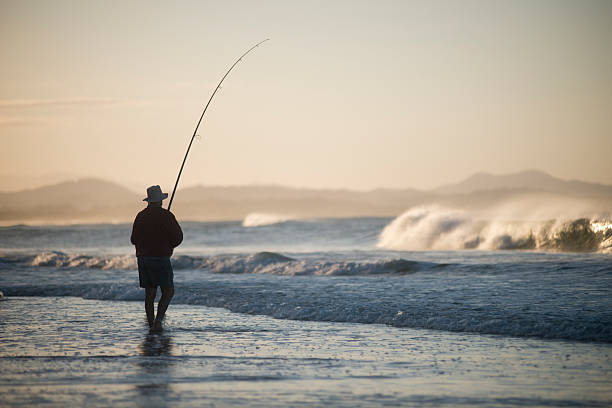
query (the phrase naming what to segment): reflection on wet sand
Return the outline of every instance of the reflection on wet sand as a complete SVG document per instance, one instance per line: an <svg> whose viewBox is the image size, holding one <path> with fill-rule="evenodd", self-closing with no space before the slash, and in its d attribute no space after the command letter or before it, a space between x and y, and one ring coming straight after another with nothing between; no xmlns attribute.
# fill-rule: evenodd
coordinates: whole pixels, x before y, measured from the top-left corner
<svg viewBox="0 0 612 408"><path fill-rule="evenodd" d="M141 358L139 359L138 364L143 373L142 378L151 378L152 382L146 383L136 384L136 389L141 396L142 400L142 406L162 406L168 402L169 396L172 392L171 382L173 362L171 358L172 354L172 337L166 333L159 333L153 334L149 333L144 338L139 348Z"/></svg>
<svg viewBox="0 0 612 408"><path fill-rule="evenodd" d="M148 333L143 340L140 346L140 351L142 356L168 356L172 355L172 339L170 335L166 332L160 333Z"/></svg>

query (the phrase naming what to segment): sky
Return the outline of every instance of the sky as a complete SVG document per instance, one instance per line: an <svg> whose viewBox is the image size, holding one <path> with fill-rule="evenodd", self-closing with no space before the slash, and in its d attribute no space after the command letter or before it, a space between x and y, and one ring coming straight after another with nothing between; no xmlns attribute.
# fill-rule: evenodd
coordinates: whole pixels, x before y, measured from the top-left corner
<svg viewBox="0 0 612 408"><path fill-rule="evenodd" d="M205 116L183 172L180 186L270 184L316 188L372 189L377 188L430 188L459 181L479 171L501 174L536 168L561 178L612 184L612 2L608 1L222 1L0 1L0 141L0 190L11 190L68 178L99 177L137 188L158 184L170 191L198 117L218 81L237 57L258 41L271 38L246 57L230 74Z"/></svg>

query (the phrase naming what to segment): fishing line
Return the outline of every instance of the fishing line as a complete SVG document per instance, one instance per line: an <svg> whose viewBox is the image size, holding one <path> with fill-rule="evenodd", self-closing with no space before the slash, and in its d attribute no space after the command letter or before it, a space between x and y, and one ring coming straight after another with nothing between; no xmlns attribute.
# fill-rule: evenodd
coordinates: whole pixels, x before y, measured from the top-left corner
<svg viewBox="0 0 612 408"><path fill-rule="evenodd" d="M254 45L238 58L223 76L217 86L213 92L204 108L195 128L180 168L172 193L168 207L168 211L170 210L173 200L181 175L189 152L193 142L197 135L197 131L202 121L203 117L216 93L220 89L221 85L225 79L236 65L249 53L263 43L270 39L266 39Z"/></svg>

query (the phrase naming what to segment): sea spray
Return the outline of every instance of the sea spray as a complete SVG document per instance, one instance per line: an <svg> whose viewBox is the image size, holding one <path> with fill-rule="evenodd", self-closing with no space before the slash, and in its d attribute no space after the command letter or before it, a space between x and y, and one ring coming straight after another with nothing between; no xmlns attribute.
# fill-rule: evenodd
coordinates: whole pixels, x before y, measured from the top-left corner
<svg viewBox="0 0 612 408"><path fill-rule="evenodd" d="M612 223L606 220L582 218L572 220L560 219L541 221L514 221L478 219L464 211L436 206L420 206L408 210L385 227L381 233L377 244L378 248L397 250L457 250L470 249L493 250L527 250L531 249L572 252L610 252L612 245Z"/></svg>

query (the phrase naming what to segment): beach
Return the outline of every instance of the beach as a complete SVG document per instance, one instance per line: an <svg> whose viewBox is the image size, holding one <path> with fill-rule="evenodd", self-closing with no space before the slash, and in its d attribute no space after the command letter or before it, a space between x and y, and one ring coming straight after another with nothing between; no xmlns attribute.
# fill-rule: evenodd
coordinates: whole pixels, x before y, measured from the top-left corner
<svg viewBox="0 0 612 408"><path fill-rule="evenodd" d="M295 321L233 313L217 308L183 305L171 305L165 332L149 335L140 302L86 300L72 297L16 297L0 302L2 333L0 341L0 392L3 406L269 406L485 406L489 407L524 406L560 407L577 406L603 407L612 404L612 344L530 339L421 330L364 324Z"/></svg>

